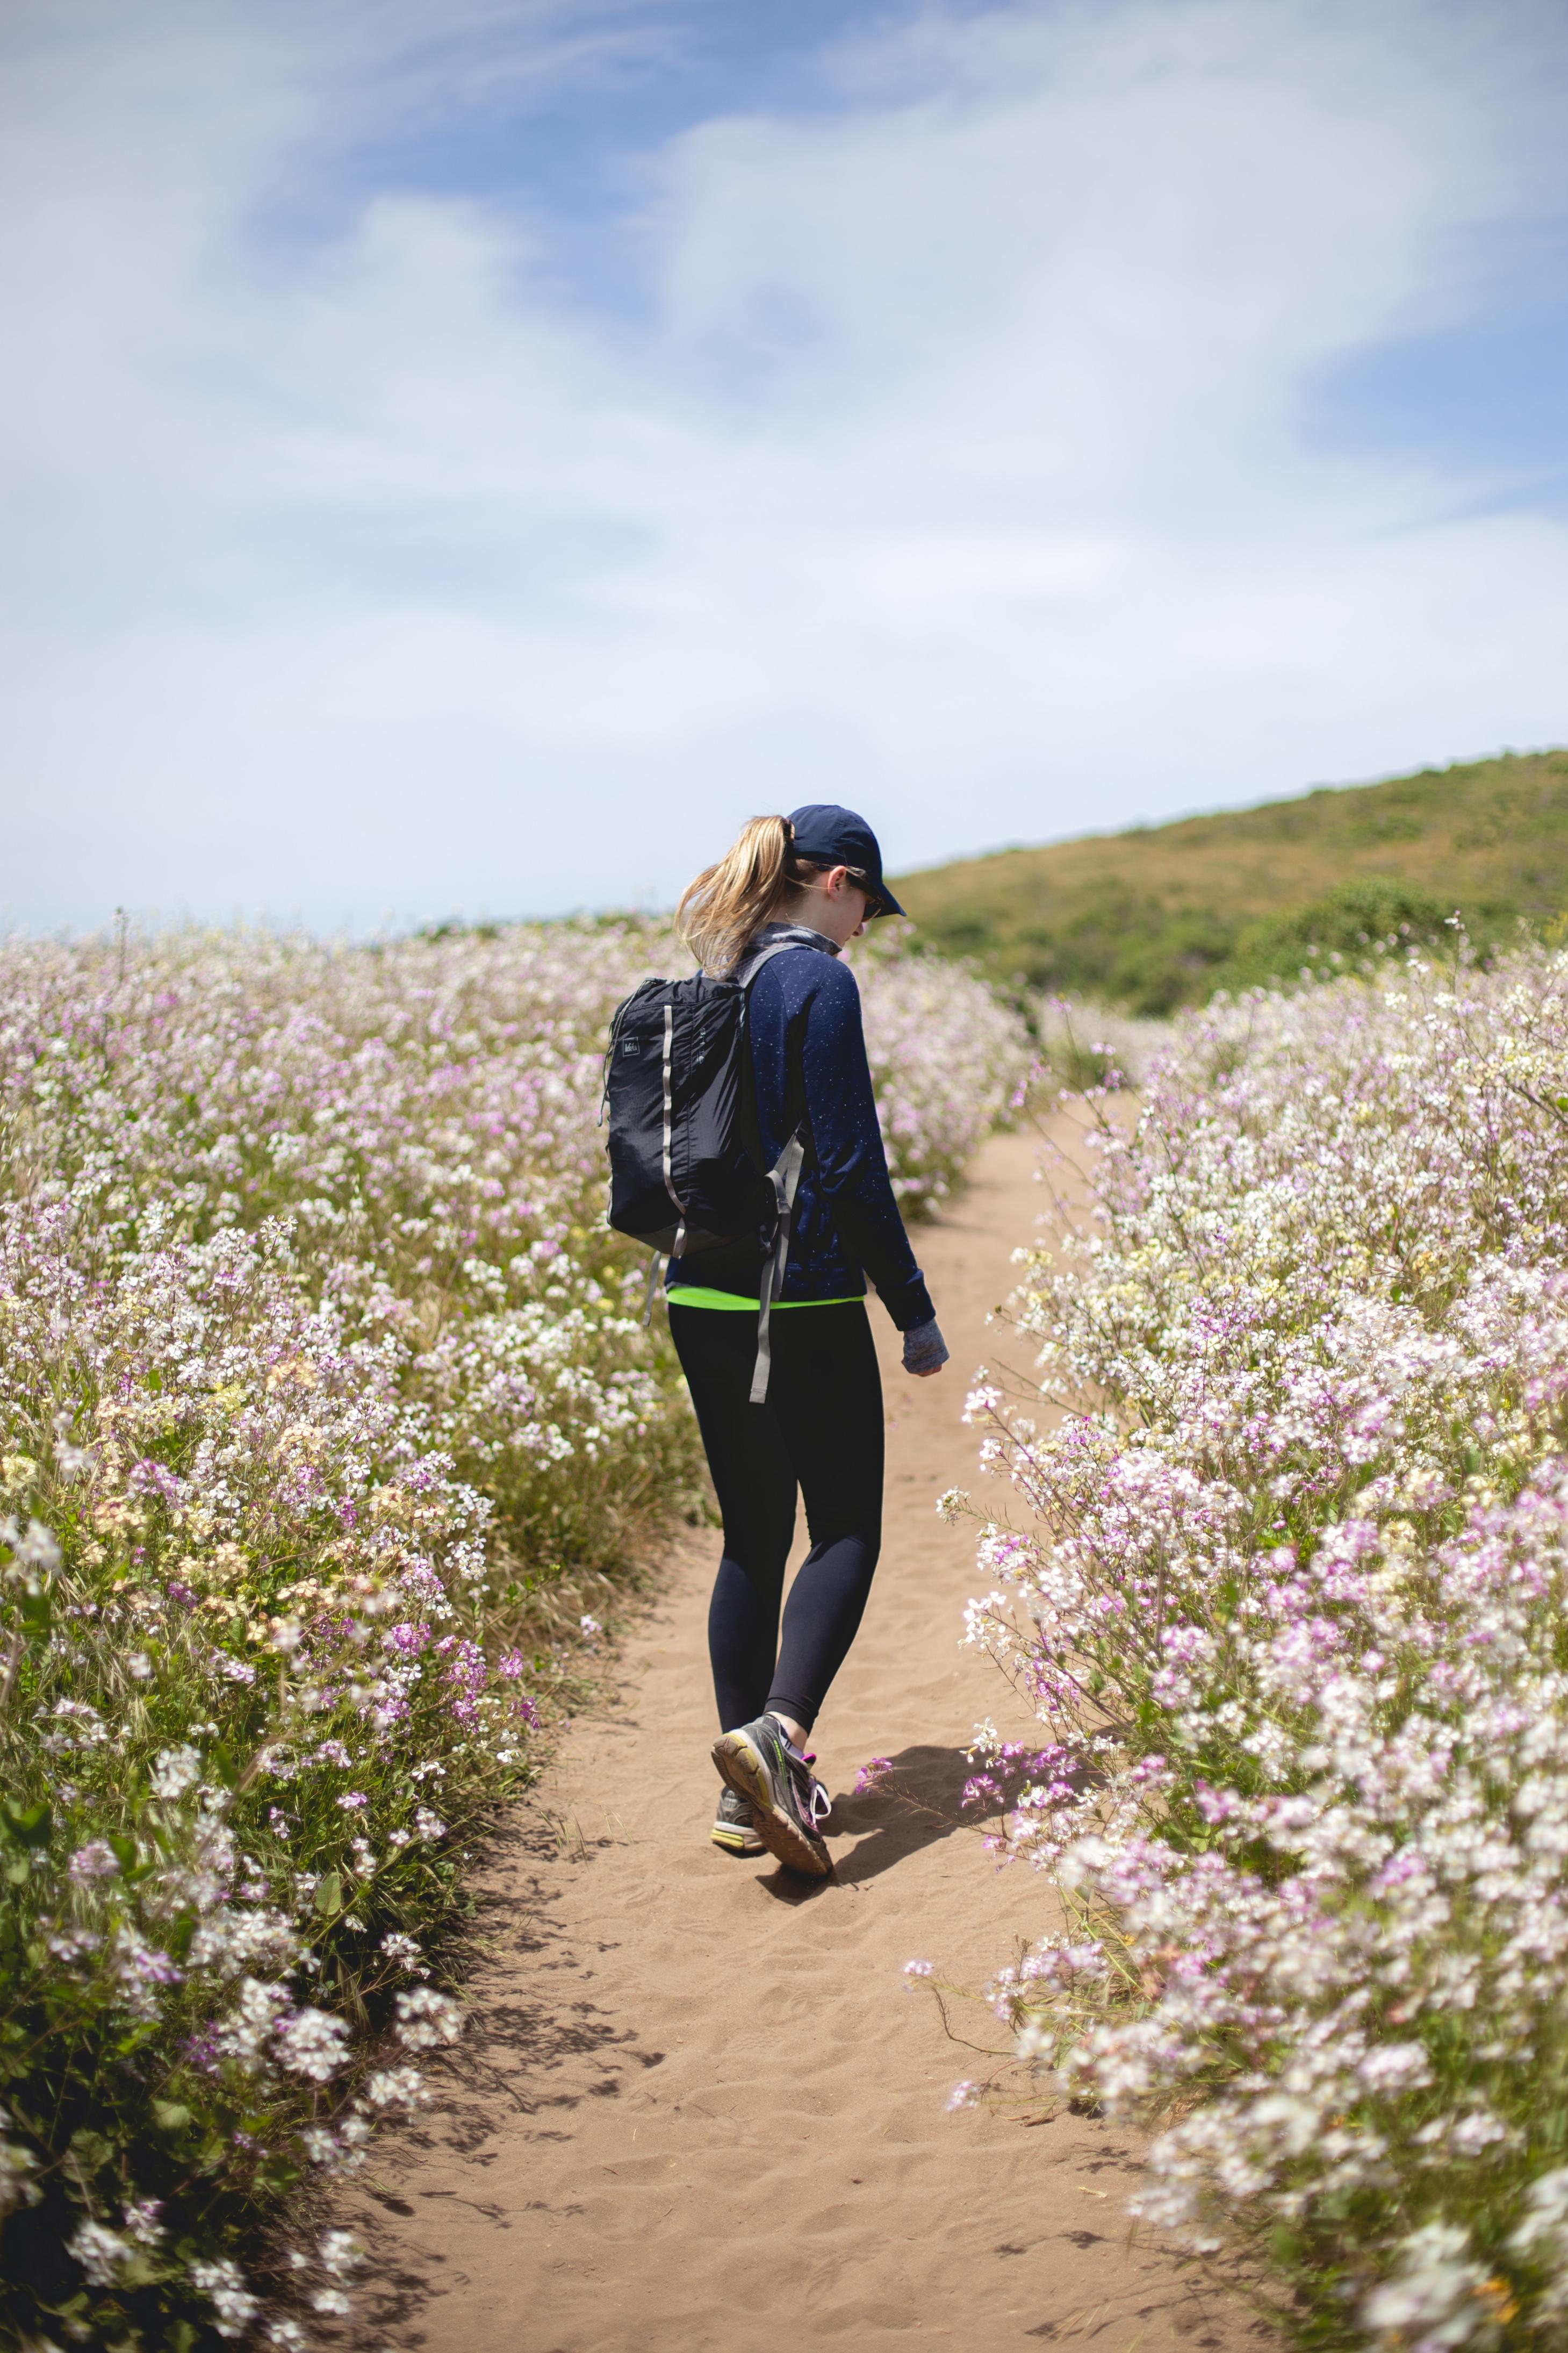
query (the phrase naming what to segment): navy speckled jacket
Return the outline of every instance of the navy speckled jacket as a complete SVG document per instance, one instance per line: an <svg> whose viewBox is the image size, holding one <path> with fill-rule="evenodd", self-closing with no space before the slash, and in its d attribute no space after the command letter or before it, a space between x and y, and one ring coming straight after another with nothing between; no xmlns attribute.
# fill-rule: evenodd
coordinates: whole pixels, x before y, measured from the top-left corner
<svg viewBox="0 0 1568 2353"><path fill-rule="evenodd" d="M781 1296L784 1302L861 1297L868 1274L899 1329L906 1332L932 1319L934 1311L908 1239L889 1179L865 1050L858 983L831 942L803 926L769 925L757 938L758 947L787 936L799 945L765 965L749 992L749 1016L758 1126L769 1166L784 1148L804 1088L805 1155L796 1197L789 1257ZM760 1275L753 1249L742 1245L670 1262L670 1287L688 1282L756 1300Z"/></svg>

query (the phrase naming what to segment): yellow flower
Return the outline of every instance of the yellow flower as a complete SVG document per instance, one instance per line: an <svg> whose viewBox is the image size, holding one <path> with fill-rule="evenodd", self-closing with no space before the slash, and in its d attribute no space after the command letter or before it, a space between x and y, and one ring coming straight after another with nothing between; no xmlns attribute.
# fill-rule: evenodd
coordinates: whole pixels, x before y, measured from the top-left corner
<svg viewBox="0 0 1568 2353"><path fill-rule="evenodd" d="M1495 2324L1504 2324L1515 2317L1520 2306L1509 2283L1495 2275L1475 2287L1472 2292L1476 2298L1487 2306L1489 2316Z"/></svg>

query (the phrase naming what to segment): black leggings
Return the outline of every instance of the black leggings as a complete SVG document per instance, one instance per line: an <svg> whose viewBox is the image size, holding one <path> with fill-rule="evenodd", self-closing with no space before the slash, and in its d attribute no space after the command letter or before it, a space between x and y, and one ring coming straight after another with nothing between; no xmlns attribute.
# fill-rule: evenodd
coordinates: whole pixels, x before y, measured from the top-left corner
<svg viewBox="0 0 1568 2353"><path fill-rule="evenodd" d="M670 1305L669 1324L691 1395L722 1516L724 1545L709 1619L710 1651L721 1730L736 1728L773 1707L809 1729L860 1624L879 1549L885 1438L879 1373L865 1305L858 1302L775 1310L771 1321L772 1368L766 1403L748 1402L757 1347L757 1317L740 1312ZM804 1495L812 1549L795 1575L779 1625L784 1580L795 1529L797 1486Z"/></svg>

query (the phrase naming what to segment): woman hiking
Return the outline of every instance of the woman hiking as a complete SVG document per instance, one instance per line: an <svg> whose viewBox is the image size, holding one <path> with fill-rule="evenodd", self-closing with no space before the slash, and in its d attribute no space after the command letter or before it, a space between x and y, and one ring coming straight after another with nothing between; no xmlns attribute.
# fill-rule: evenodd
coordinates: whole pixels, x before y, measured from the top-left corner
<svg viewBox="0 0 1568 2353"><path fill-rule="evenodd" d="M711 1753L725 1787L711 1835L716 1845L740 1854L769 1851L795 1871L825 1876L831 1862L818 1826L828 1808L805 1742L861 1621L879 1550L885 1440L880 1377L864 1299L868 1275L903 1337L903 1368L917 1377L937 1373L949 1356L891 1188L867 1060L857 984L839 952L872 918L904 913L882 881L879 846L865 820L843 807L815 805L751 821L726 857L700 875L679 902L677 928L707 973L750 982L748 1020L757 1126L769 1166L797 1132L805 1147L782 1288L773 1305L766 1402L751 1403L763 1270L749 1241L671 1259L667 1278L670 1329L690 1391L722 1517L723 1546L708 1624L721 1735ZM780 1610L798 1493L804 1497L811 1547Z"/></svg>

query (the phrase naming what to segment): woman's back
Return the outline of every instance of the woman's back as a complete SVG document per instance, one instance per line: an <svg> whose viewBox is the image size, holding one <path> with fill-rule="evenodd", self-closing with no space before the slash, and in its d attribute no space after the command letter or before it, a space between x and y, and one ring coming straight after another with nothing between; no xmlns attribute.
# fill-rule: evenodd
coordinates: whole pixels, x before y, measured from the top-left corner
<svg viewBox="0 0 1568 2353"><path fill-rule="evenodd" d="M947 1355L891 1189L865 1049L858 985L838 952L876 914L902 913L881 880L879 847L854 812L816 805L784 818L752 819L726 857L700 876L683 899L678 920L705 970L750 982L746 1015L756 1140L779 1192L778 1240L764 1261L761 1237L672 1260L668 1275L670 1328L693 1400L723 1521L724 1545L709 1617L710 1648L721 1732L711 1754L726 1786L711 1838L731 1853L771 1852L792 1868L820 1875L832 1868L820 1827L826 1803L803 1744L858 1627L879 1553L884 1421L879 1366L863 1298L868 1274L904 1339L905 1369L921 1376L938 1370ZM812 1544L780 1615L798 1498L804 1496ZM792 1210L787 1187L796 1137L804 1150Z"/></svg>
<svg viewBox="0 0 1568 2353"><path fill-rule="evenodd" d="M743 981L755 950L791 940L792 952L770 957L748 991L748 1031L756 1120L764 1165L772 1166L798 1126L806 1147L795 1203L781 1302L862 1298L868 1273L900 1331L923 1323L934 1314L893 1195L866 1054L858 984L830 939L805 925L775 923L763 927L735 973ZM709 1289L757 1299L760 1270L755 1250L744 1243L669 1268L672 1293L687 1279Z"/></svg>

